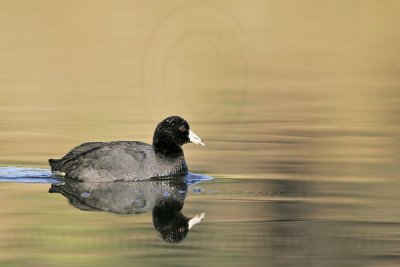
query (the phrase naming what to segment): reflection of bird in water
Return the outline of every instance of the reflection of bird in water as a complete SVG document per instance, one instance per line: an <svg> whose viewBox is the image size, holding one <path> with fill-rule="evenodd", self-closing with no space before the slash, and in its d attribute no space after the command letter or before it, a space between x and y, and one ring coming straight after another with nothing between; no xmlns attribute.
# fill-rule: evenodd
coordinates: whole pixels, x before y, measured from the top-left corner
<svg viewBox="0 0 400 267"><path fill-rule="evenodd" d="M204 217L204 213L199 214L191 218L184 216L181 211L183 207L188 186L182 176L174 179L133 182L117 182L95 183L68 182L61 184L52 184L49 193L60 193L67 198L72 206L85 211L104 211L119 214L137 214L152 211L154 227L165 241L173 243L182 241L186 236L189 230L196 224L200 223Z"/></svg>
<svg viewBox="0 0 400 267"><path fill-rule="evenodd" d="M153 217L153 223L156 230L159 231L163 239L168 242L178 242L184 239L191 228L196 224L201 222L204 217L205 213L201 213L190 219L184 216L181 212L184 202L179 200L173 196L163 196L157 200L155 205L152 211Z"/></svg>

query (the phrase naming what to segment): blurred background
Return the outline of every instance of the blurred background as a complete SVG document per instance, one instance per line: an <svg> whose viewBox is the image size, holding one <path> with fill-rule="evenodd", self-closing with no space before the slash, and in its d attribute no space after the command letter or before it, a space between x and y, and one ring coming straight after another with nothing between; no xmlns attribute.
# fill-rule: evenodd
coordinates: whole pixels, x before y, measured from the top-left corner
<svg viewBox="0 0 400 267"><path fill-rule="evenodd" d="M318 255L321 238L329 255L338 260L351 248L365 245L365 233L375 233L366 237L373 242L357 252L381 250L378 256L391 255L387 266L394 266L399 255L398 214L398 180L400 153L400 1L312 1L261 1L179 1L63 1L0 1L0 166L47 167L47 159L61 157L72 147L87 141L134 140L150 142L157 123L169 115L180 115L189 121L192 130L205 140L206 148L186 144L184 149L190 171L216 176L217 189L210 185L209 192L221 192L211 196L193 196L193 201L186 205L190 213L207 206L210 222L235 222L227 227L223 224L211 224L214 239L212 245L206 243L207 231L202 232L198 246L228 250L227 254L217 254L214 259L224 259L222 255L241 256L248 252L253 256L267 255L271 257L282 254L296 266L312 266L310 255ZM46 249L65 244L67 251L78 244L91 253L82 256L94 264L107 264L104 258L93 262L100 252L88 240L79 242L81 233L96 224L99 229L109 229L100 243L108 253L120 245L109 245L105 240L124 240L125 232L112 232L111 225L123 222L127 218L92 215L81 217L80 226L55 240L41 235L49 230L67 227L72 211L61 198L58 203L39 193L47 190L48 185L9 185L3 186L2 203L8 203L21 192L30 193L15 199L3 211L1 236L16 228L16 237L6 245L16 247L28 240L27 249L40 244ZM257 221L292 219L291 215L300 220L307 218L342 220L342 224L320 226L299 224L287 231L287 236L268 236L268 241L257 239L260 232L280 232L286 225L243 226L236 223L245 217ZM46 254L38 257L49 265L62 262L67 265L80 260L78 256L71 258L59 252L60 262ZM284 179L276 185L245 182L231 185L223 183L237 178L268 180ZM310 200L321 204L320 208L292 204L300 198L308 200L316 191L322 194ZM343 223L350 221L381 221L391 224L363 226ZM170 247L160 249L155 240L152 247L158 253L183 253ZM54 217L55 207L65 215L61 221ZM323 259L316 266L339 266ZM31 254L21 264L32 264L36 254ZM240 239L247 248L229 247ZM292 192L283 198L272 196L277 192ZM17 250L6 250L4 258L10 258ZM261 257L247 266L258 265L266 259ZM239 199L235 210L229 204L231 199ZM137 237L142 244L148 241L147 234ZM136 222L148 221L149 217L137 217ZM39 212L31 217L26 212L33 209ZM268 206L274 199L280 203L273 207ZM120 264L130 263L126 258L120 258ZM13 223L27 221L19 228ZM47 223L41 228L37 228L37 222ZM300 246L291 247L293 239ZM311 180L325 184L310 184Z"/></svg>
<svg viewBox="0 0 400 267"><path fill-rule="evenodd" d="M0 161L2 165L46 166L48 158L59 157L73 146L86 141L107 140L143 140L150 143L156 124L168 115L177 114L187 119L193 130L207 142L206 150L188 144L185 149L190 168L215 173L232 173L243 174L278 173L311 168L314 174L320 175L319 170L337 176L370 175L375 162L395 172L399 156L399 137L400 5L397 1L216 1L3 1L0 10L0 81L1 85L0 114Z"/></svg>

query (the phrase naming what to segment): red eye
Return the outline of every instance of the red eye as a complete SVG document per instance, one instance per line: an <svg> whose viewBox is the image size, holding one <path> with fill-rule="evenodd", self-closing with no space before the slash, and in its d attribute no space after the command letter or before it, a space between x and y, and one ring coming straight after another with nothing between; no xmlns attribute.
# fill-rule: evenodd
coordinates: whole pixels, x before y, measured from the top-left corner
<svg viewBox="0 0 400 267"><path fill-rule="evenodd" d="M179 131L181 132L185 132L186 130L185 125L184 127L183 125L179 127Z"/></svg>

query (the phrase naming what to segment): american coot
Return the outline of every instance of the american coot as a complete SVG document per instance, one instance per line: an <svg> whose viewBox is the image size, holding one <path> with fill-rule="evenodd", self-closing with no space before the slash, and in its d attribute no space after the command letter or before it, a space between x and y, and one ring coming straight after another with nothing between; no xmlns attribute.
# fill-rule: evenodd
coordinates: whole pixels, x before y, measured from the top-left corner
<svg viewBox="0 0 400 267"><path fill-rule="evenodd" d="M143 142L131 141L95 142L84 143L74 148L61 159L49 159L49 163L53 174L83 181L94 182L142 180L157 177L162 177L187 173L187 167L181 146L189 142L205 146L203 140L190 130L189 125L184 119L178 116L172 116L165 119L157 125L154 133L152 146Z"/></svg>

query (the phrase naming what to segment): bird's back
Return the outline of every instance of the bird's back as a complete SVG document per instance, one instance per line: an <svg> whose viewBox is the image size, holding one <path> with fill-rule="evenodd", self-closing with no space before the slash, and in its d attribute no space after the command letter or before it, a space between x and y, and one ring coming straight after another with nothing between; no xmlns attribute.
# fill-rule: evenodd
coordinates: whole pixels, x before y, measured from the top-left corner
<svg viewBox="0 0 400 267"><path fill-rule="evenodd" d="M114 142L95 142L85 143L73 149L62 158L57 160L51 159L49 161L51 168L54 173L83 181L112 181L121 180L125 181L132 180L141 180L159 176L165 176L184 173L188 170L183 156L171 159L165 159L156 155L151 145L140 142L132 141L116 141Z"/></svg>

